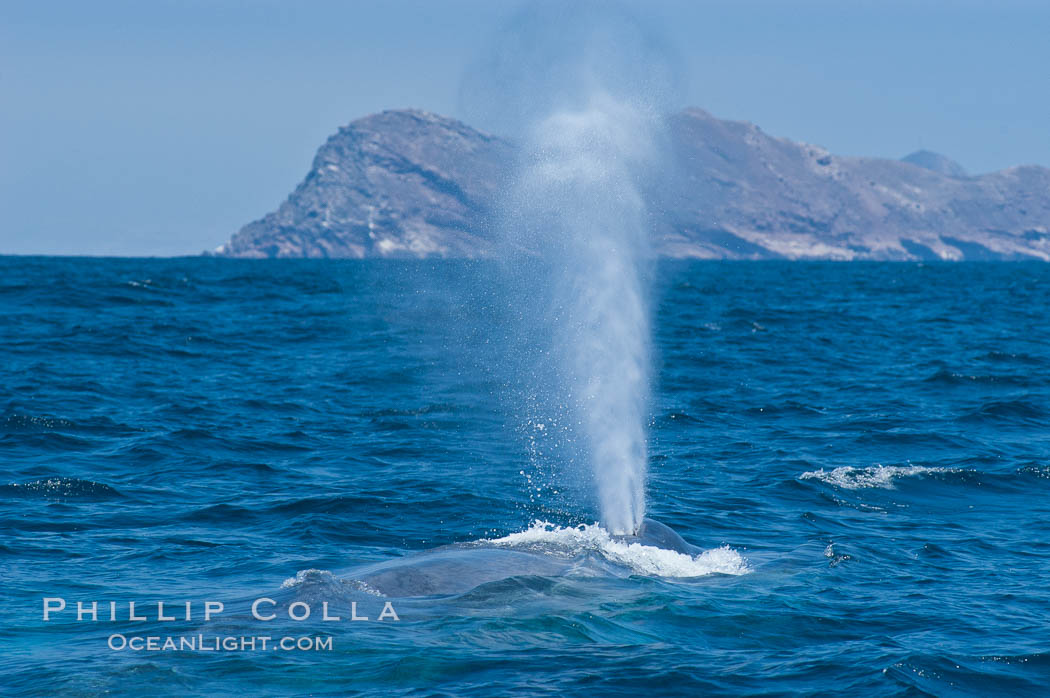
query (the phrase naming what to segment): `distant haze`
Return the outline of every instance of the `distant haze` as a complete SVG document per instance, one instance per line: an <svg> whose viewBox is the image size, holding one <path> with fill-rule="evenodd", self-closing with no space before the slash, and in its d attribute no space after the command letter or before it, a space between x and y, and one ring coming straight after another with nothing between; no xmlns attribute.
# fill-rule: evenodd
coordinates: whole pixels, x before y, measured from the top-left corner
<svg viewBox="0 0 1050 698"><path fill-rule="evenodd" d="M371 111L410 106L466 118L460 97L461 78L502 26L518 12L518 5L484 0L363 2L246 0L43 2L4 2L0 10L0 253L152 255L194 254L221 244L242 224L273 208L301 178L319 144L340 126ZM697 105L721 117L753 121L771 134L819 144L835 152L897 158L921 149L945 154L974 175L1023 163L1050 165L1050 42L1046 41L1050 4L1036 1L952 1L731 0L700 2L661 0L631 5L669 38L678 70L680 106Z"/></svg>

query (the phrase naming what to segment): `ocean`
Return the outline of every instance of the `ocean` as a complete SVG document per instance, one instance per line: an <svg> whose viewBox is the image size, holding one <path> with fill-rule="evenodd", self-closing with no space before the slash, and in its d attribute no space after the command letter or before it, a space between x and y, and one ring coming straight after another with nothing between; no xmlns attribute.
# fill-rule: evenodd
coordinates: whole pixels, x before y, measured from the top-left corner
<svg viewBox="0 0 1050 698"><path fill-rule="evenodd" d="M652 272L652 398L648 406L647 514L697 548L682 552L616 539L595 526L597 507L577 466L560 465L530 399L513 325L516 306L491 289L491 263L298 260L4 258L0 258L0 687L8 695L632 695L1047 695L1050 683L1050 265L1031 263L660 262Z"/></svg>

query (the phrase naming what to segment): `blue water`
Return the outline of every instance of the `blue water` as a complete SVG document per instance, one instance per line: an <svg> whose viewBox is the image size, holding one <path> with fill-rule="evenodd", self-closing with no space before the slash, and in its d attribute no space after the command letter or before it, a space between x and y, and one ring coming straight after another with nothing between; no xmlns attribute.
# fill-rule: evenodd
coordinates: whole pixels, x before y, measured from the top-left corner
<svg viewBox="0 0 1050 698"><path fill-rule="evenodd" d="M10 694L152 694L341 695L360 692L462 695L810 694L935 695L1046 694L1050 673L1050 265L1031 264L662 263L657 270L654 313L657 382L650 427L649 516L668 525L714 560L704 576L653 575L651 555L622 555L584 530L556 530L595 521L594 503L559 477L537 452L519 404L521 375L509 329L514 312L486 290L486 265L455 263L1 258L0 265L0 687ZM136 651L106 646L112 634L330 636L331 651ZM43 597L89 602L137 601L148 621L77 621L69 609L43 622ZM260 597L312 603L310 620L257 622L245 616L246 603ZM210 621L157 622L156 601L174 604L220 600L231 610ZM356 600L369 622L321 621L319 603L343 609ZM476 543L526 531L538 519L552 525L531 542ZM395 582L427 582L380 597L384 569ZM400 621L375 620L384 600L392 600Z"/></svg>

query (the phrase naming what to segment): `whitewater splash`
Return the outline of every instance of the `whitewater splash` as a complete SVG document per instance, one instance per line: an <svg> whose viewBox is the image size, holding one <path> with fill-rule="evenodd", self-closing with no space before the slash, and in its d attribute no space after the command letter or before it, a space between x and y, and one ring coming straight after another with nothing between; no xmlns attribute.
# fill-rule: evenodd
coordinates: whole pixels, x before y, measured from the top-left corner
<svg viewBox="0 0 1050 698"><path fill-rule="evenodd" d="M645 110L597 90L584 108L559 110L538 122L529 132L526 154L517 189L515 212L529 248L541 253L547 278L542 280L550 290L549 324L553 333L554 372L561 377L558 390L595 481L602 523L613 534L634 533L644 518L647 450L645 424L649 396L650 330L642 267L650 257L645 203L637 188L638 174L650 168L654 150L651 121Z"/></svg>
<svg viewBox="0 0 1050 698"><path fill-rule="evenodd" d="M597 524L574 527L561 527L546 521L537 520L526 530L498 538L478 541L483 544L566 555L573 557L593 552L638 574L663 577L682 578L705 576L712 574L743 575L750 571L747 561L736 551L727 546L701 551L695 555L637 542L629 542L609 533L606 529Z"/></svg>
<svg viewBox="0 0 1050 698"><path fill-rule="evenodd" d="M943 467L911 466L889 466L878 465L867 467L842 466L829 471L823 469L803 473L799 478L804 480L815 479L840 488L852 490L870 488L895 489L895 481L901 478L957 471Z"/></svg>
<svg viewBox="0 0 1050 698"><path fill-rule="evenodd" d="M416 598L465 594L484 585L525 577L566 578L604 577L621 578L638 575L672 578L696 578L715 574L742 575L751 571L747 561L736 551L726 546L705 550L689 545L668 527L646 519L639 537L614 535L598 524L563 527L544 521L536 521L526 530L501 537L447 545L400 558L364 565L337 577L328 571L305 570L284 582L283 589L321 588L327 592L362 597L379 595L394 598Z"/></svg>

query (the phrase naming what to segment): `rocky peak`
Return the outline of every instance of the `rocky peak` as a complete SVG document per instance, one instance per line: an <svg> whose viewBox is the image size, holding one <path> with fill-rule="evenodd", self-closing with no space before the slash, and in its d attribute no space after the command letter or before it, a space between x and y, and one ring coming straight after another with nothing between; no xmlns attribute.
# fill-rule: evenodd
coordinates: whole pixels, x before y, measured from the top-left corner
<svg viewBox="0 0 1050 698"><path fill-rule="evenodd" d="M968 173L959 163L941 154L927 150L918 150L904 157L900 160L950 177L967 177Z"/></svg>

